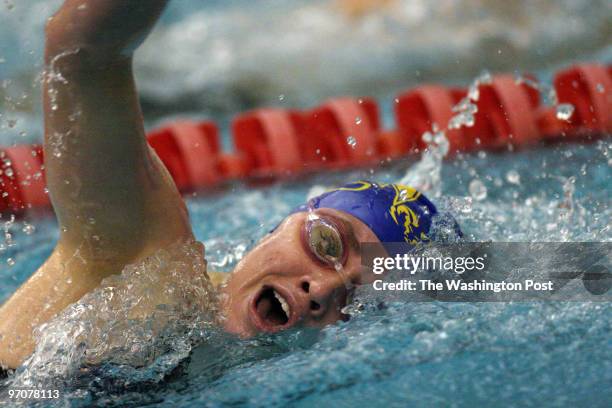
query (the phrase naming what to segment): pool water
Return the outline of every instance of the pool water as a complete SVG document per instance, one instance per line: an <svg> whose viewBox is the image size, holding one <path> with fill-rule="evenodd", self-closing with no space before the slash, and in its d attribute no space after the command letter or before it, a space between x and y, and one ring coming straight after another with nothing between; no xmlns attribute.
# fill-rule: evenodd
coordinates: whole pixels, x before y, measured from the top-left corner
<svg viewBox="0 0 612 408"><path fill-rule="evenodd" d="M80 362L62 354L62 347L21 368L14 377L0 383L0 389L27 383L62 390L56 406L308 406L608 406L612 398L612 348L610 343L611 303L582 302L528 303L415 303L362 290L357 292L352 319L320 330L296 330L242 341L208 326L203 333L178 334L168 343L174 347L139 369L109 362L48 376L54 364ZM327 75L317 68L302 71L293 81L281 79L256 94L249 90L256 78L269 79L294 66L280 65L268 72L263 64L214 72L237 56L255 60L269 39L264 33L240 44L238 36L220 28L231 23L245 31L261 32L254 20L265 15L272 35L287 29L280 16L291 4L300 23L332 31L322 2L255 2L253 7L236 0L199 9L176 1L139 59L139 73L151 124L174 116L176 110L206 112L223 123L232 112L273 100L282 106L302 106L336 92L361 93L364 78L377 78L375 95L383 100L384 123L392 123L390 103L395 85L443 77L466 85L482 68L533 69L547 81L551 71L578 58L609 62L612 48L601 38L601 24L611 12L604 2L563 2L570 10L544 2L531 13L549 25L523 21L525 17L507 16L487 2L449 2L437 12L422 2L414 2L418 9L395 23L400 34L417 33L413 45L390 41L388 59L379 59L380 65L369 63L351 79L340 72L373 56L369 50L363 58L355 47L339 57ZM612 141L608 136L587 144L565 142L524 151L480 152L447 160L435 169L442 172L432 200L455 215L469 241L611 241ZM320 189L363 178L390 183L409 176L420 158L410 157L383 166L331 173L262 186L235 183L213 192L198 192L186 198L197 239L204 243L210 270L229 271L250 247L281 220L286 213ZM50 215L43 212L18 220L0 219L4 234L0 241L0 303L8 297L46 258L58 237L57 225ZM2 143L34 141L41 131L35 82L23 51L11 47L6 58L11 83L3 88L7 94L26 92L32 106L4 101ZM487 65L487 52L471 57L473 47L489 44L490 38L465 28L461 21L478 21L477 8L482 19L501 25L495 47L503 49L508 42L525 61L500 58ZM17 5L1 17L8 22L26 18L36 33L43 20L33 19L32 10L46 16L57 2L33 1L31 8ZM445 24L449 30L463 30L464 47L454 43L454 57L448 57L426 33ZM212 57L211 71L198 71L173 85L172 81L150 81L154 77L193 71L205 57ZM153 60L154 50L173 38L181 43L175 59ZM374 20L360 24L360 35L370 39L382 33ZM189 39L177 24L181 16L187 19L189 29L210 41ZM578 57L561 46L586 40L590 44ZM41 42L24 33L20 43L35 51ZM420 65L405 55L416 51L431 58ZM293 34L313 56L307 37L298 29ZM221 98L214 101L193 94L210 91ZM342 48L340 41L318 51L323 54ZM561 23L581 5L580 12L566 26ZM6 126L7 117L18 118L17 127ZM412 73L409 80L396 72L401 68ZM422 22L436 16L433 29ZM548 44L555 31L563 39ZM279 62L285 54L268 51ZM200 46L204 55L187 54ZM463 61L459 69L452 61L455 56ZM533 39L535 51L523 43ZM396 61L391 55L402 56L408 61ZM48 401L24 405L48 406ZM260 13L248 19L249 9ZM339 76L343 81L328 87Z"/></svg>
<svg viewBox="0 0 612 408"><path fill-rule="evenodd" d="M349 320L319 331L299 330L242 341L212 330L186 361L182 352L169 352L171 363L160 373L158 364L136 370L111 366L98 367L96 372L79 373L60 383L66 399L74 406L157 403L163 406L240 405L268 406L351 405L356 401L369 405L464 406L475 404L500 405L606 406L612 395L607 385L612 379L612 350L610 346L610 303L415 303L393 299L382 309L377 308L382 299L365 292L356 297L366 309ZM523 152L472 155L445 164L442 170L443 201L453 209L468 239L503 241L610 241L610 142L604 140L588 145L564 144ZM371 174L368 169L322 176L309 180L256 188L237 185L223 192L188 199L196 234L206 245L210 269L229 270L242 253L281 219L283 213L305 199L312 185L333 185L344 180L367 177L382 181L398 180L412 162L406 160ZM9 282L2 287L2 297L7 296L45 258L56 235L56 224L48 217L30 218L37 231L27 236L20 221L11 226L16 244L5 253L16 261L14 267L3 265L1 273ZM487 197L479 201L470 196L468 185L475 179L481 180L487 189ZM566 211L569 199L574 209L570 215ZM237 228L243 233L225 235ZM47 381L57 386L57 379Z"/></svg>

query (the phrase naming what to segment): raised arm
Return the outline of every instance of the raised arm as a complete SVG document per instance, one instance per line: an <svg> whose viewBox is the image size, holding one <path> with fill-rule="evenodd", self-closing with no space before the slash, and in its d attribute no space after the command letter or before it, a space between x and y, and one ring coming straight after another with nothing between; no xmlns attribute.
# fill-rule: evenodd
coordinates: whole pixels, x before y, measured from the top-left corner
<svg viewBox="0 0 612 408"><path fill-rule="evenodd" d="M147 36L168 0L67 0L57 14L48 21L45 58L46 70L44 81L45 131L45 153L48 185L55 210L62 229L60 245L82 247L92 259L112 257L121 262L121 256L130 258L190 234L183 203L166 171L145 141L142 117L132 71L132 53Z"/></svg>
<svg viewBox="0 0 612 408"><path fill-rule="evenodd" d="M174 242L192 238L186 208L171 178L155 154L146 143L141 112L132 72L132 54L146 37L168 0L67 0L59 11L47 24L44 83L45 137L45 162L48 187L61 230L59 243L48 260L0 309L0 366L16 367L32 352L35 343L32 334L33 329L93 289L108 275L120 272L126 264L135 262Z"/></svg>

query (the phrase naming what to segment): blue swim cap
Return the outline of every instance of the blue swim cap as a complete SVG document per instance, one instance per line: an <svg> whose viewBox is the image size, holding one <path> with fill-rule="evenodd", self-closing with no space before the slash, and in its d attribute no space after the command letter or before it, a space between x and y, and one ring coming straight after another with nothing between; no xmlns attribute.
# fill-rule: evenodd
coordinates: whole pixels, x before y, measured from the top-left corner
<svg viewBox="0 0 612 408"><path fill-rule="evenodd" d="M356 217L369 227L381 242L406 242L412 245L434 239L430 234L432 219L438 212L434 204L422 194L412 187L396 184L378 184L367 181L358 181L332 190L311 199L308 203L297 208L294 212L306 211L309 209L330 208L342 211ZM460 237L461 233L457 224L455 229Z"/></svg>

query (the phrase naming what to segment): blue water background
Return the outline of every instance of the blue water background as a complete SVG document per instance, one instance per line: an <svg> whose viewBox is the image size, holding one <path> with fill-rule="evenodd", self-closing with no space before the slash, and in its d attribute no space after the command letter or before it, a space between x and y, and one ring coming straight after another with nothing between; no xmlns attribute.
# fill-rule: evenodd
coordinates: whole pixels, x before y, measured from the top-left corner
<svg viewBox="0 0 612 408"><path fill-rule="evenodd" d="M319 331L302 330L243 341L219 334L216 342L197 347L181 373L162 383L132 383L109 370L101 373L101 380L80 393L69 387L58 405L173 406L403 406L609 406L612 399L612 352L609 303L455 304L390 302L384 310L370 309L348 321ZM294 51L281 35L287 27L279 23L288 10L299 9L311 18L316 29L334 30L334 24L325 22L324 2L234 1L217 1L197 6L193 2L175 1L139 57L137 71L149 127L179 115L217 120L223 127L224 145L230 147L226 121L235 112L264 104L304 107L332 95L369 93L381 99L385 124L392 124L391 103L398 89L428 80L466 84L483 69L511 71L533 70L546 81L556 69L579 60L611 62L608 21L611 15L610 3L581 1L542 2L540 6L529 5L534 23L524 23L524 16L506 16L490 2L446 2L447 15L422 2L413 2L424 10L407 23L396 26L380 49L330 38L329 44L312 44L304 40ZM476 154L446 162L442 170L444 196L464 201L471 181L478 178L487 186L487 198L456 214L469 239L503 241L610 241L611 168L610 139L590 144L562 144L525 151ZM419 158L413 157L387 166L322 175L265 186L231 184L213 192L198 192L187 198L196 236L207 245L207 256L213 270L230 270L235 258L281 220L288 210L303 202L312 186L329 186L360 178L395 182ZM33 1L7 9L4 1L0 6L0 81L9 80L0 93L12 99L2 101L0 143L40 141L41 125L38 81L44 19L59 1ZM0 302L7 298L45 259L57 238L57 225L49 213L32 214L6 228L16 245L0 252ZM562 185L575 176L573 200L577 212L566 226L559 223L558 210L566 198ZM427 17L436 30L444 26L467 37L464 46L443 47L445 41L430 38ZM473 33L467 26L483 19L499 22L498 35ZM314 56L322 58L344 49L335 60L297 70ZM359 27L359 35L382 44L381 29ZM198 72L185 80L167 80L182 72ZM511 170L520 174L520 185L507 181ZM193 35L188 37L180 28L186 18ZM179 39L174 51L166 47L170 37ZM302 32L290 33L294 42L308 37ZM277 36L276 50L269 51L270 36ZM24 222L36 228L33 234L23 232ZM231 55L245 57L245 69ZM196 71L208 61L213 68ZM17 126L9 126L6 119L17 119ZM227 73L213 70L226 65ZM251 32L249 41L239 36Z"/></svg>

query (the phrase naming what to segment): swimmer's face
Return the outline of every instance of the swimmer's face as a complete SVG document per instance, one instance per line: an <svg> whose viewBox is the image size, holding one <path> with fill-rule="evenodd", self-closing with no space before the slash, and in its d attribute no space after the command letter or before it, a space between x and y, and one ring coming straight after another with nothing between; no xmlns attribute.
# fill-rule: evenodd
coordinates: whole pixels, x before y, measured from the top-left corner
<svg viewBox="0 0 612 408"><path fill-rule="evenodd" d="M321 327L347 318L341 312L354 287L369 279L366 270L360 263L359 242L378 242L370 229L357 219L340 211L329 209L320 209L310 215L306 213L297 213L287 217L277 229L262 240L237 266L224 289L223 311L225 318L224 327L230 332L249 337L259 332L275 332L297 326Z"/></svg>

